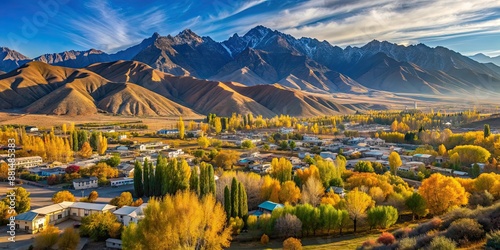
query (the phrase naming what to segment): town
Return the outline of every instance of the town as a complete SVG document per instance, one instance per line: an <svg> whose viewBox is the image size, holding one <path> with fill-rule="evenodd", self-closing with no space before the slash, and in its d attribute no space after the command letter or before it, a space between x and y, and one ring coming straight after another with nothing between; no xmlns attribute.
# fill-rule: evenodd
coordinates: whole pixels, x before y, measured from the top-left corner
<svg viewBox="0 0 500 250"><path fill-rule="evenodd" d="M195 199L196 207L213 210L220 227L214 228L218 242L214 248L250 248L280 245L288 237L303 238L303 244L316 237L327 236L324 244L334 244L345 235L362 232L368 235L355 244L368 248L379 245L428 244L407 236L419 228L406 227L411 223L427 223L434 216L446 215L456 207L484 207L486 216L493 216L500 197L500 171L497 161L500 151L500 135L486 123L483 130L464 129L463 124L486 119L473 112L442 115L437 113L409 112L374 112L360 115L305 118L279 116L272 118L255 117L251 114L235 114L231 117L220 117L210 113L205 120L178 121L160 130L150 131L142 124L64 124L49 128L30 126L2 126L1 143L7 145L7 138L16 138L16 214L14 218L17 242L7 242L8 235L2 235L1 241L13 249L47 249L56 245L65 249L89 249L93 248L124 249L153 239L132 237L139 230L146 230L158 209L168 206L168 202L179 205L185 200ZM0 178L6 181L9 155L2 156ZM408 231L397 238L395 232L388 237L387 229L398 225ZM168 220L168 214L176 214L176 208L165 215L163 228L176 222ZM457 189L452 194L438 195L439 189ZM10 216L5 205L0 212L7 223ZM375 243L368 238L379 233L378 229L384 232ZM157 242L162 249L170 249L167 242ZM3 195L8 187L7 182L3 182L1 188ZM150 231L153 236L161 231ZM476 241L484 239L485 232Z"/></svg>

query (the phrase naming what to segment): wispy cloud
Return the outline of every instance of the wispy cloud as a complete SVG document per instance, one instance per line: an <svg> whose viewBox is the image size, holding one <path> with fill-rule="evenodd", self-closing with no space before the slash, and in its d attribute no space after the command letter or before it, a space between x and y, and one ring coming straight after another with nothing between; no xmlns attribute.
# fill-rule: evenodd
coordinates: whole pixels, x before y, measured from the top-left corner
<svg viewBox="0 0 500 250"><path fill-rule="evenodd" d="M102 49L106 51L112 51L138 42L147 36L152 34L151 30L160 31L165 25L167 18L161 6L156 6L145 10L141 12L137 12L119 8L113 8L108 1L93 0L86 4L87 12L75 16L67 17L68 23L61 24L71 28L66 28L66 35L75 43L83 47L90 48L90 47Z"/></svg>

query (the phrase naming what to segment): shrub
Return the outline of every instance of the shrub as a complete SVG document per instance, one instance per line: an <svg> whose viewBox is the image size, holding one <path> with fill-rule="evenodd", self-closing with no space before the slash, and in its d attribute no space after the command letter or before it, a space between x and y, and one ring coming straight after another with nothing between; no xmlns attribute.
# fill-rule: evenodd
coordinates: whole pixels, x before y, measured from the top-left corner
<svg viewBox="0 0 500 250"><path fill-rule="evenodd" d="M498 230L488 234L486 244L485 246L487 250L491 249L500 249L500 230Z"/></svg>
<svg viewBox="0 0 500 250"><path fill-rule="evenodd" d="M365 242L363 242L362 246L363 250L365 248L372 248L372 247L377 245L376 241L372 239L370 239L366 240Z"/></svg>
<svg viewBox="0 0 500 250"><path fill-rule="evenodd" d="M385 245L389 245L394 243L395 242L395 238L391 233L387 232L383 232L379 238L378 237L377 242Z"/></svg>
<svg viewBox="0 0 500 250"><path fill-rule="evenodd" d="M477 241L483 239L485 235L485 233L482 226L474 219L464 218L465 219L460 219L452 223L444 234L444 236L455 241L459 243L464 240L471 241Z"/></svg>
<svg viewBox="0 0 500 250"><path fill-rule="evenodd" d="M302 250L302 245L300 240L292 237L291 237L287 239L283 242L283 250Z"/></svg>
<svg viewBox="0 0 500 250"><path fill-rule="evenodd" d="M409 233L413 230L411 228L407 227L403 228L401 228L394 231L393 234L396 239L400 239L403 238L408 237Z"/></svg>
<svg viewBox="0 0 500 250"><path fill-rule="evenodd" d="M396 249L403 250L411 250L415 249L416 241L416 239L414 238L405 238L401 240L400 240L398 244L398 248Z"/></svg>
<svg viewBox="0 0 500 250"><path fill-rule="evenodd" d="M258 217L254 215L250 215L250 217L249 215L246 222L249 229L253 230L257 228L258 226Z"/></svg>
<svg viewBox="0 0 500 250"><path fill-rule="evenodd" d="M449 212L445 215L443 217L443 223L441 224L441 228L444 229L448 228L451 224L452 223L460 219L467 218L471 218L472 216L471 214L472 210L467 208L458 208Z"/></svg>
<svg viewBox="0 0 500 250"><path fill-rule="evenodd" d="M409 237L413 237L427 234L429 231L437 229L440 227L443 221L440 218L436 217L429 221L421 224L419 225L415 228L409 233Z"/></svg>
<svg viewBox="0 0 500 250"><path fill-rule="evenodd" d="M416 238L416 242L415 249L421 249L430 244L434 237L426 235L422 235Z"/></svg>
<svg viewBox="0 0 500 250"><path fill-rule="evenodd" d="M231 226L232 230L232 234L237 235L239 234L244 226L244 220L238 217L231 217L229 221L229 223Z"/></svg>
<svg viewBox="0 0 500 250"><path fill-rule="evenodd" d="M484 207L492 205L493 203L494 198L493 195L486 190L479 192L475 192L470 196L469 201L469 205L472 207L476 207L479 205Z"/></svg>
<svg viewBox="0 0 500 250"><path fill-rule="evenodd" d="M262 235L260 240L261 244L266 245L268 244L269 240L269 239L268 235L264 234Z"/></svg>
<svg viewBox="0 0 500 250"><path fill-rule="evenodd" d="M456 249L456 247L455 242L445 237L441 236L437 236L432 240L430 245L430 249L437 250L452 250Z"/></svg>

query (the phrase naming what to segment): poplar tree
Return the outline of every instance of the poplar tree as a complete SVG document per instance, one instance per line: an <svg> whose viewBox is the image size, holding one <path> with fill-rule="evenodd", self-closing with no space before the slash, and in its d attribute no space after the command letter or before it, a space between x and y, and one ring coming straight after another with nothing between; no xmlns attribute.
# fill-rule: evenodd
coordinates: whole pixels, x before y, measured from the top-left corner
<svg viewBox="0 0 500 250"><path fill-rule="evenodd" d="M141 165L140 162L136 161L135 160L134 169L134 187L135 193L137 197L143 197L144 195L144 190L142 174L143 174L143 170Z"/></svg>
<svg viewBox="0 0 500 250"><path fill-rule="evenodd" d="M148 198L150 195L150 184L149 177L150 179L149 170L149 163L147 159L145 159L143 167L144 171L143 172L143 177L144 189L144 193Z"/></svg>
<svg viewBox="0 0 500 250"><path fill-rule="evenodd" d="M238 216L241 218L247 217L248 213L247 195L246 192L245 187L239 181L238 185L239 205L239 211Z"/></svg>
<svg viewBox="0 0 500 250"><path fill-rule="evenodd" d="M238 184L237 180L233 176L231 187L231 217L237 217L239 212L239 201Z"/></svg>
<svg viewBox="0 0 500 250"><path fill-rule="evenodd" d="M149 183L149 196L155 196L156 192L155 182L155 178L153 164L151 163L149 163Z"/></svg>
<svg viewBox="0 0 500 250"><path fill-rule="evenodd" d="M231 203L230 191L228 186L226 186L224 190L224 207L228 221L231 216L231 210L232 212Z"/></svg>
<svg viewBox="0 0 500 250"><path fill-rule="evenodd" d="M165 182L164 184L164 179L166 164L164 158L159 155L157 160L157 164L155 170L154 178L155 182L154 187L155 196L158 197L165 195L165 193L163 193Z"/></svg>
<svg viewBox="0 0 500 250"><path fill-rule="evenodd" d="M92 149L97 151L98 147L99 139L99 134L96 132L92 132L90 138L89 142L91 147L92 147Z"/></svg>
<svg viewBox="0 0 500 250"><path fill-rule="evenodd" d="M78 135L76 131L74 129L71 133L72 139L72 147L73 151L78 152L79 150L79 144Z"/></svg>
<svg viewBox="0 0 500 250"><path fill-rule="evenodd" d="M177 126L178 128L179 133L179 137L180 139L184 139L185 133L185 128L184 123L181 116L180 118L179 116L179 121Z"/></svg>
<svg viewBox="0 0 500 250"><path fill-rule="evenodd" d="M200 186L200 180L199 176L197 172L198 172L198 167L195 167L193 170L195 171L191 173L190 182L189 186L191 191L195 192L197 195L201 197Z"/></svg>

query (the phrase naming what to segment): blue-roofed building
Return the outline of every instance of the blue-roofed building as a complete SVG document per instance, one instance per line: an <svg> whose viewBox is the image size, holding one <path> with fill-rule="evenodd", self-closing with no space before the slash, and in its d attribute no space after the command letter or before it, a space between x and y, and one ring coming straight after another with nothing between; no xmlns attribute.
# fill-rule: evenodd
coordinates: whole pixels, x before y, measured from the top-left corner
<svg viewBox="0 0 500 250"><path fill-rule="evenodd" d="M43 230L46 226L45 221L46 221L45 216L38 213L31 211L29 211L15 216L16 230L22 230L28 233L36 233Z"/></svg>
<svg viewBox="0 0 500 250"><path fill-rule="evenodd" d="M284 205L270 201L265 201L258 206L259 210L255 213L253 214L259 216L265 213L272 213L272 212L274 209L284 207ZM256 214L259 212L260 212L258 215Z"/></svg>

